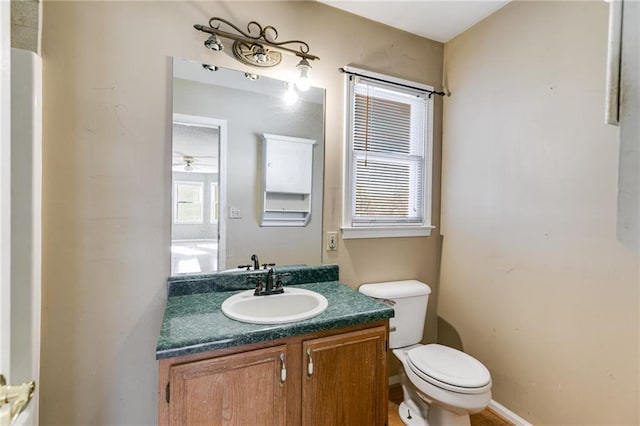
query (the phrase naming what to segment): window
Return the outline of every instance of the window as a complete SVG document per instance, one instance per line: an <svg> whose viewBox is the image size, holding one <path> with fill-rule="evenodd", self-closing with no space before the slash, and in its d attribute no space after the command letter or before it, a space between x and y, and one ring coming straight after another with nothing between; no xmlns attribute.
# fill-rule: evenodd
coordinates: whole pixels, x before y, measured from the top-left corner
<svg viewBox="0 0 640 426"><path fill-rule="evenodd" d="M415 83L351 68L347 72L347 115L347 142L343 238L419 236L429 235L431 229L430 216L431 181L432 99L428 96L431 88Z"/></svg>
<svg viewBox="0 0 640 426"><path fill-rule="evenodd" d="M175 181L174 206L174 223L179 224L203 224L203 182L191 182Z"/></svg>

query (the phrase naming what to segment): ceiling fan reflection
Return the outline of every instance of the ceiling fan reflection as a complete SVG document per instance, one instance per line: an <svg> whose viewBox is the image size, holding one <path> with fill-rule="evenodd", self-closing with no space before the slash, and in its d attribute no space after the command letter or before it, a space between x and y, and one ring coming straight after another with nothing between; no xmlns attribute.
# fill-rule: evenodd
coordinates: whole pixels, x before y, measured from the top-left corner
<svg viewBox="0 0 640 426"><path fill-rule="evenodd" d="M186 155L182 155L182 158L177 162L174 158L174 162L172 163L174 171L199 172L206 172L211 173L217 171L217 164L210 164L206 161L200 160L203 159L215 158L217 157L205 156L198 156L198 157ZM176 170L179 166L183 166L181 170Z"/></svg>

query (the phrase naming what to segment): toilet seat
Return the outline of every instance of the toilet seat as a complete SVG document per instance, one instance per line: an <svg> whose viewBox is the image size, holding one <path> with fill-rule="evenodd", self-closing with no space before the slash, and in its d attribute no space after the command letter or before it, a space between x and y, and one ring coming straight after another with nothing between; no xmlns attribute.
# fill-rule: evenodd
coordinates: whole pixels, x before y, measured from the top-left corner
<svg viewBox="0 0 640 426"><path fill-rule="evenodd" d="M469 394L481 393L491 388L491 376L486 367L476 359L458 350L438 344L431 344L415 347L406 353L407 364L417 376L437 387L454 392Z"/></svg>

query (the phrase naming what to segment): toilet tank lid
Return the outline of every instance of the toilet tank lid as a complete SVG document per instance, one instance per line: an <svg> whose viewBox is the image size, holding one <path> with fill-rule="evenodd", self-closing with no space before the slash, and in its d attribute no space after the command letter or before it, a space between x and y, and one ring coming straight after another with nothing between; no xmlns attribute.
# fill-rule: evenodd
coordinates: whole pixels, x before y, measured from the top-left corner
<svg viewBox="0 0 640 426"><path fill-rule="evenodd" d="M362 284L359 288L360 292L374 298L385 299L393 299L417 296L428 295L431 291L430 287L426 284L416 280L404 280L398 281Z"/></svg>

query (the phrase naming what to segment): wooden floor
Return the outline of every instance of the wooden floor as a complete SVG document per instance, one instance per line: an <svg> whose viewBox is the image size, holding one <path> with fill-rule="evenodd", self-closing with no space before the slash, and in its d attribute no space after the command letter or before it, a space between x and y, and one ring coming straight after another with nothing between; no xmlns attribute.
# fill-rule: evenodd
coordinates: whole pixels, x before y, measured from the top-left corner
<svg viewBox="0 0 640 426"><path fill-rule="evenodd" d="M398 406L402 401L402 390L399 384L389 387L389 405L388 426L403 426L403 424L398 413ZM471 426L513 426L513 424L503 419L488 409L486 409L480 413L476 414L470 416Z"/></svg>

